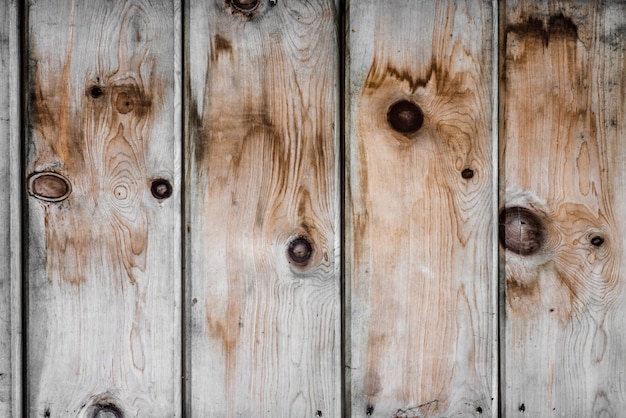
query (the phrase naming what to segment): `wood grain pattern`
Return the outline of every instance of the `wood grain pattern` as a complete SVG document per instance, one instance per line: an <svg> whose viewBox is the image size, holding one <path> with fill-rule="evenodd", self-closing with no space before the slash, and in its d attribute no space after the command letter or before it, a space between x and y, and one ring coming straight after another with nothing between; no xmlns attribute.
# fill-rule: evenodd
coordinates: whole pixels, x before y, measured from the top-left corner
<svg viewBox="0 0 626 418"><path fill-rule="evenodd" d="M20 67L18 1L13 0L0 3L0 92L0 168L0 176L3 180L5 196L0 202L0 417L21 417L21 367L22 363L21 354L21 299L21 197L22 179L21 175L20 136Z"/></svg>
<svg viewBox="0 0 626 418"><path fill-rule="evenodd" d="M180 416L181 388L181 244L180 65L180 47L176 41L180 12L173 1L136 1L116 2L58 0L29 2L27 51L28 67L28 126L25 183L28 188L27 280L28 285L27 368L27 415L51 417L133 416L168 417ZM168 199L155 199L150 190L153 179L166 179L173 184L174 194ZM49 177L37 183L32 180L37 172ZM70 188L69 196L63 199L64 183Z"/></svg>
<svg viewBox="0 0 626 418"><path fill-rule="evenodd" d="M624 112L626 104L626 2L550 1L508 1L504 10L503 33L502 112L501 167L503 207L519 207L533 213L542 231L539 249L529 255L503 249L506 291L502 359L503 414L508 417L621 417L626 406L626 377L623 366L626 359L626 294L624 290L624 250L626 196L623 192L626 184L626 153ZM529 225L517 220L520 230Z"/></svg>
<svg viewBox="0 0 626 418"><path fill-rule="evenodd" d="M189 305L187 396L188 413L194 416L341 417L341 369L339 245L338 128L337 4L327 0L302 1L282 0L274 7L268 1L246 2L205 1L190 1L188 13L188 109L189 143L188 170L188 294L185 302Z"/></svg>
<svg viewBox="0 0 626 418"><path fill-rule="evenodd" d="M492 3L476 1L351 1L348 17L347 87L350 103L348 137L348 196L346 249L349 290L348 380L347 416L406 417L495 416L496 395L492 390L495 356L496 302L494 298L495 274L493 267L494 221L492 214L493 182L491 125L492 113ZM419 115L393 105L405 101L418 106L423 113L423 124L419 129ZM398 116L388 113L400 109Z"/></svg>

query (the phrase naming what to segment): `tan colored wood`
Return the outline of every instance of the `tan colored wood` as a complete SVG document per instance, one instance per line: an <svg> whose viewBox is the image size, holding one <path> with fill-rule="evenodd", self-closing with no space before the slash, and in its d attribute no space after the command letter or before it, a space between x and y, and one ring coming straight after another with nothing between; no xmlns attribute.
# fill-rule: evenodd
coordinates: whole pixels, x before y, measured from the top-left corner
<svg viewBox="0 0 626 418"><path fill-rule="evenodd" d="M18 1L13 0L0 3L0 93L0 159L0 176L3 180L5 196L0 202L0 417L21 417L22 386L21 381L21 342L21 247L20 243L21 231L21 194L20 119L20 67Z"/></svg>
<svg viewBox="0 0 626 418"><path fill-rule="evenodd" d="M191 417L337 417L341 416L341 364L339 246L338 129L338 4L328 0L302 1L279 0L274 7L267 1L233 3L191 1L188 12L187 110L189 135L188 180L188 303L190 315L187 339L187 408Z"/></svg>
<svg viewBox="0 0 626 418"><path fill-rule="evenodd" d="M173 1L133 1L117 2L56 0L52 1L31 1L28 8L27 71L28 126L25 183L28 191L27 280L28 291L27 362L27 416L64 417L120 416L172 417L181 415L181 173L180 102L178 24L180 13ZM154 178L170 182L172 196L157 200L150 191Z"/></svg>
<svg viewBox="0 0 626 418"><path fill-rule="evenodd" d="M508 417L620 417L626 408L626 375L624 371L626 339L626 294L624 290L624 249L626 197L625 193L626 124L624 120L626 77L626 2L551 1L511 1L504 11L502 101L501 174L503 181L503 207L524 208L524 212L512 210L502 242L508 247L503 253L506 291L502 359L503 414ZM515 251L518 242L530 251Z"/></svg>
<svg viewBox="0 0 626 418"><path fill-rule="evenodd" d="M493 6L490 2L468 1L369 1L351 1L348 16L347 90L349 99L348 158L347 253L349 330L347 345L348 416L405 417L496 416L497 399L492 387L495 372L496 286L493 255L494 238L492 144L492 74ZM423 125L414 133L416 112L392 107L401 100L417 104L423 112Z"/></svg>

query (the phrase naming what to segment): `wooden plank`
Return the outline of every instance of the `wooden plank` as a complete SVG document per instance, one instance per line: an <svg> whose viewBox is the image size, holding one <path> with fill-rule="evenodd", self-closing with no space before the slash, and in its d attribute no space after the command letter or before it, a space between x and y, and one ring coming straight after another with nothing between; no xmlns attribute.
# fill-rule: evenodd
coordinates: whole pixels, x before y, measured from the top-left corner
<svg viewBox="0 0 626 418"><path fill-rule="evenodd" d="M626 104L626 2L539 1L507 1L504 17L503 126L501 168L504 181L502 223L501 230L506 280L506 309L503 339L503 412L508 417L620 417L626 407L626 375L623 370L626 359L626 293L624 289L626 225L623 214L626 209L626 165L626 122L623 117Z"/></svg>
<svg viewBox="0 0 626 418"><path fill-rule="evenodd" d="M27 415L57 417L118 416L165 417L181 416L181 397L181 165L179 55L176 30L181 13L174 1L131 1L119 2L55 0L29 2L27 51L28 67L28 125L25 181L28 189L27 257L28 303L27 347Z"/></svg>
<svg viewBox="0 0 626 418"><path fill-rule="evenodd" d="M185 299L189 307L187 393L188 415L201 417L236 416L341 417L339 228L338 147L338 4L328 0L302 1L279 0L275 6L265 1L191 1L188 9L187 78L189 146L188 167L188 294Z"/></svg>
<svg viewBox="0 0 626 418"><path fill-rule="evenodd" d="M0 175L5 181L5 199L0 200L0 417L21 416L21 289L21 200L20 111L19 85L20 65L18 3L14 0L0 3L0 92Z"/></svg>
<svg viewBox="0 0 626 418"><path fill-rule="evenodd" d="M349 176L347 183L348 197L346 247L349 298L348 369L347 416L405 417L496 416L497 397L492 387L495 372L496 312L494 258L495 233L492 201L497 195L493 187L492 146L492 75L493 3L485 1L367 1L350 2L348 17L347 93L349 98L347 152Z"/></svg>

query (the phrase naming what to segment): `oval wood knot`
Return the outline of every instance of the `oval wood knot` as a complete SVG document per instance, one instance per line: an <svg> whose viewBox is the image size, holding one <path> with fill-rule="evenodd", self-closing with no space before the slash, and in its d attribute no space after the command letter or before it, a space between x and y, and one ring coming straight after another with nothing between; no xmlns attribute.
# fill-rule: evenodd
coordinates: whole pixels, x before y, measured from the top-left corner
<svg viewBox="0 0 626 418"><path fill-rule="evenodd" d="M287 253L289 258L292 263L298 266L306 266L311 258L313 251L313 246L307 238L303 237L295 237L289 244Z"/></svg>
<svg viewBox="0 0 626 418"><path fill-rule="evenodd" d="M66 199L71 193L71 185L68 179L60 174L53 172L38 172L32 174L29 179L29 193L40 200L52 202L58 202Z"/></svg>
<svg viewBox="0 0 626 418"><path fill-rule="evenodd" d="M124 416L121 410L116 406L112 404L105 405L97 405L94 407L92 417L95 418L123 418Z"/></svg>
<svg viewBox="0 0 626 418"><path fill-rule="evenodd" d="M169 181L164 179L159 178L153 180L151 184L151 192L154 197L158 199L165 199L169 198L172 194L172 186Z"/></svg>
<svg viewBox="0 0 626 418"><path fill-rule="evenodd" d="M387 115L387 119L390 126L396 131L404 134L413 133L420 129L424 121L424 115L421 109L413 102L406 100L401 100L390 106Z"/></svg>
<svg viewBox="0 0 626 418"><path fill-rule="evenodd" d="M499 219L499 239L502 245L507 249L520 255L531 255L538 251L543 245L545 240L545 226L539 216L528 209L523 207L505 208L501 213Z"/></svg>
<svg viewBox="0 0 626 418"><path fill-rule="evenodd" d="M258 6L259 0L231 0L230 2L233 7L238 10L244 12L248 12L253 10Z"/></svg>
<svg viewBox="0 0 626 418"><path fill-rule="evenodd" d="M89 93L91 97L95 99L99 98L104 95L104 90L99 86L94 86L90 89Z"/></svg>

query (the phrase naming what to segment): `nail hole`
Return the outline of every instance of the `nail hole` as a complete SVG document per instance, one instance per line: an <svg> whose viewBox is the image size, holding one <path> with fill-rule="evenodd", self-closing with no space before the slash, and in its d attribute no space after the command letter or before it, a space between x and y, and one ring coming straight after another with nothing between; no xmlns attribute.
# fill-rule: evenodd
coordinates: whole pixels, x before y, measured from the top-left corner
<svg viewBox="0 0 626 418"><path fill-rule="evenodd" d="M91 88L90 93L91 97L95 99L99 98L100 97L104 94L104 92L101 87L95 86Z"/></svg>
<svg viewBox="0 0 626 418"><path fill-rule="evenodd" d="M259 1L257 0L231 0L231 5L236 9L242 11L248 12L254 9L258 6Z"/></svg>
<svg viewBox="0 0 626 418"><path fill-rule="evenodd" d="M413 133L420 129L424 121L424 116L422 110L414 103L407 100L401 100L390 106L387 115L388 122L393 129L404 134Z"/></svg>
<svg viewBox="0 0 626 418"><path fill-rule="evenodd" d="M481 407L480 406L476 408L476 412L480 414L482 414L483 411Z"/></svg>
<svg viewBox="0 0 626 418"><path fill-rule="evenodd" d="M502 245L507 249L520 255L530 255L538 251L543 245L545 238L545 228L542 221L539 216L527 209L522 207L511 207L503 210L499 217L499 239Z"/></svg>
<svg viewBox="0 0 626 418"><path fill-rule="evenodd" d="M524 403L522 403L519 407L519 409L518 407L519 411L524 412L526 408L525 407Z"/></svg>
<svg viewBox="0 0 626 418"><path fill-rule="evenodd" d="M158 199L165 199L170 197L172 193L172 188L171 184L168 180L162 179L154 179L151 184L151 192L154 197Z"/></svg>
<svg viewBox="0 0 626 418"><path fill-rule="evenodd" d="M66 199L71 193L71 186L69 181L63 176L57 173L51 172L40 172L32 174L29 178L29 193L35 197L41 200L53 202L58 202Z"/></svg>
<svg viewBox="0 0 626 418"><path fill-rule="evenodd" d="M297 237L290 242L288 249L288 256L291 261L296 265L301 266L305 266L309 261L311 257L313 252L313 248L310 242L304 237Z"/></svg>
<svg viewBox="0 0 626 418"><path fill-rule="evenodd" d="M317 410L316 413L316 418L321 418L323 415L321 410Z"/></svg>
<svg viewBox="0 0 626 418"><path fill-rule="evenodd" d="M367 416L371 416L372 415L374 411L374 407L371 405L367 405L366 410L366 414Z"/></svg>
<svg viewBox="0 0 626 418"><path fill-rule="evenodd" d="M469 179L473 178L474 174L474 171L468 168L467 168L463 170L461 174L464 179Z"/></svg>
<svg viewBox="0 0 626 418"><path fill-rule="evenodd" d="M603 238L599 236L596 236L591 239L591 244L594 246L598 247L602 246L604 242L604 238Z"/></svg>

